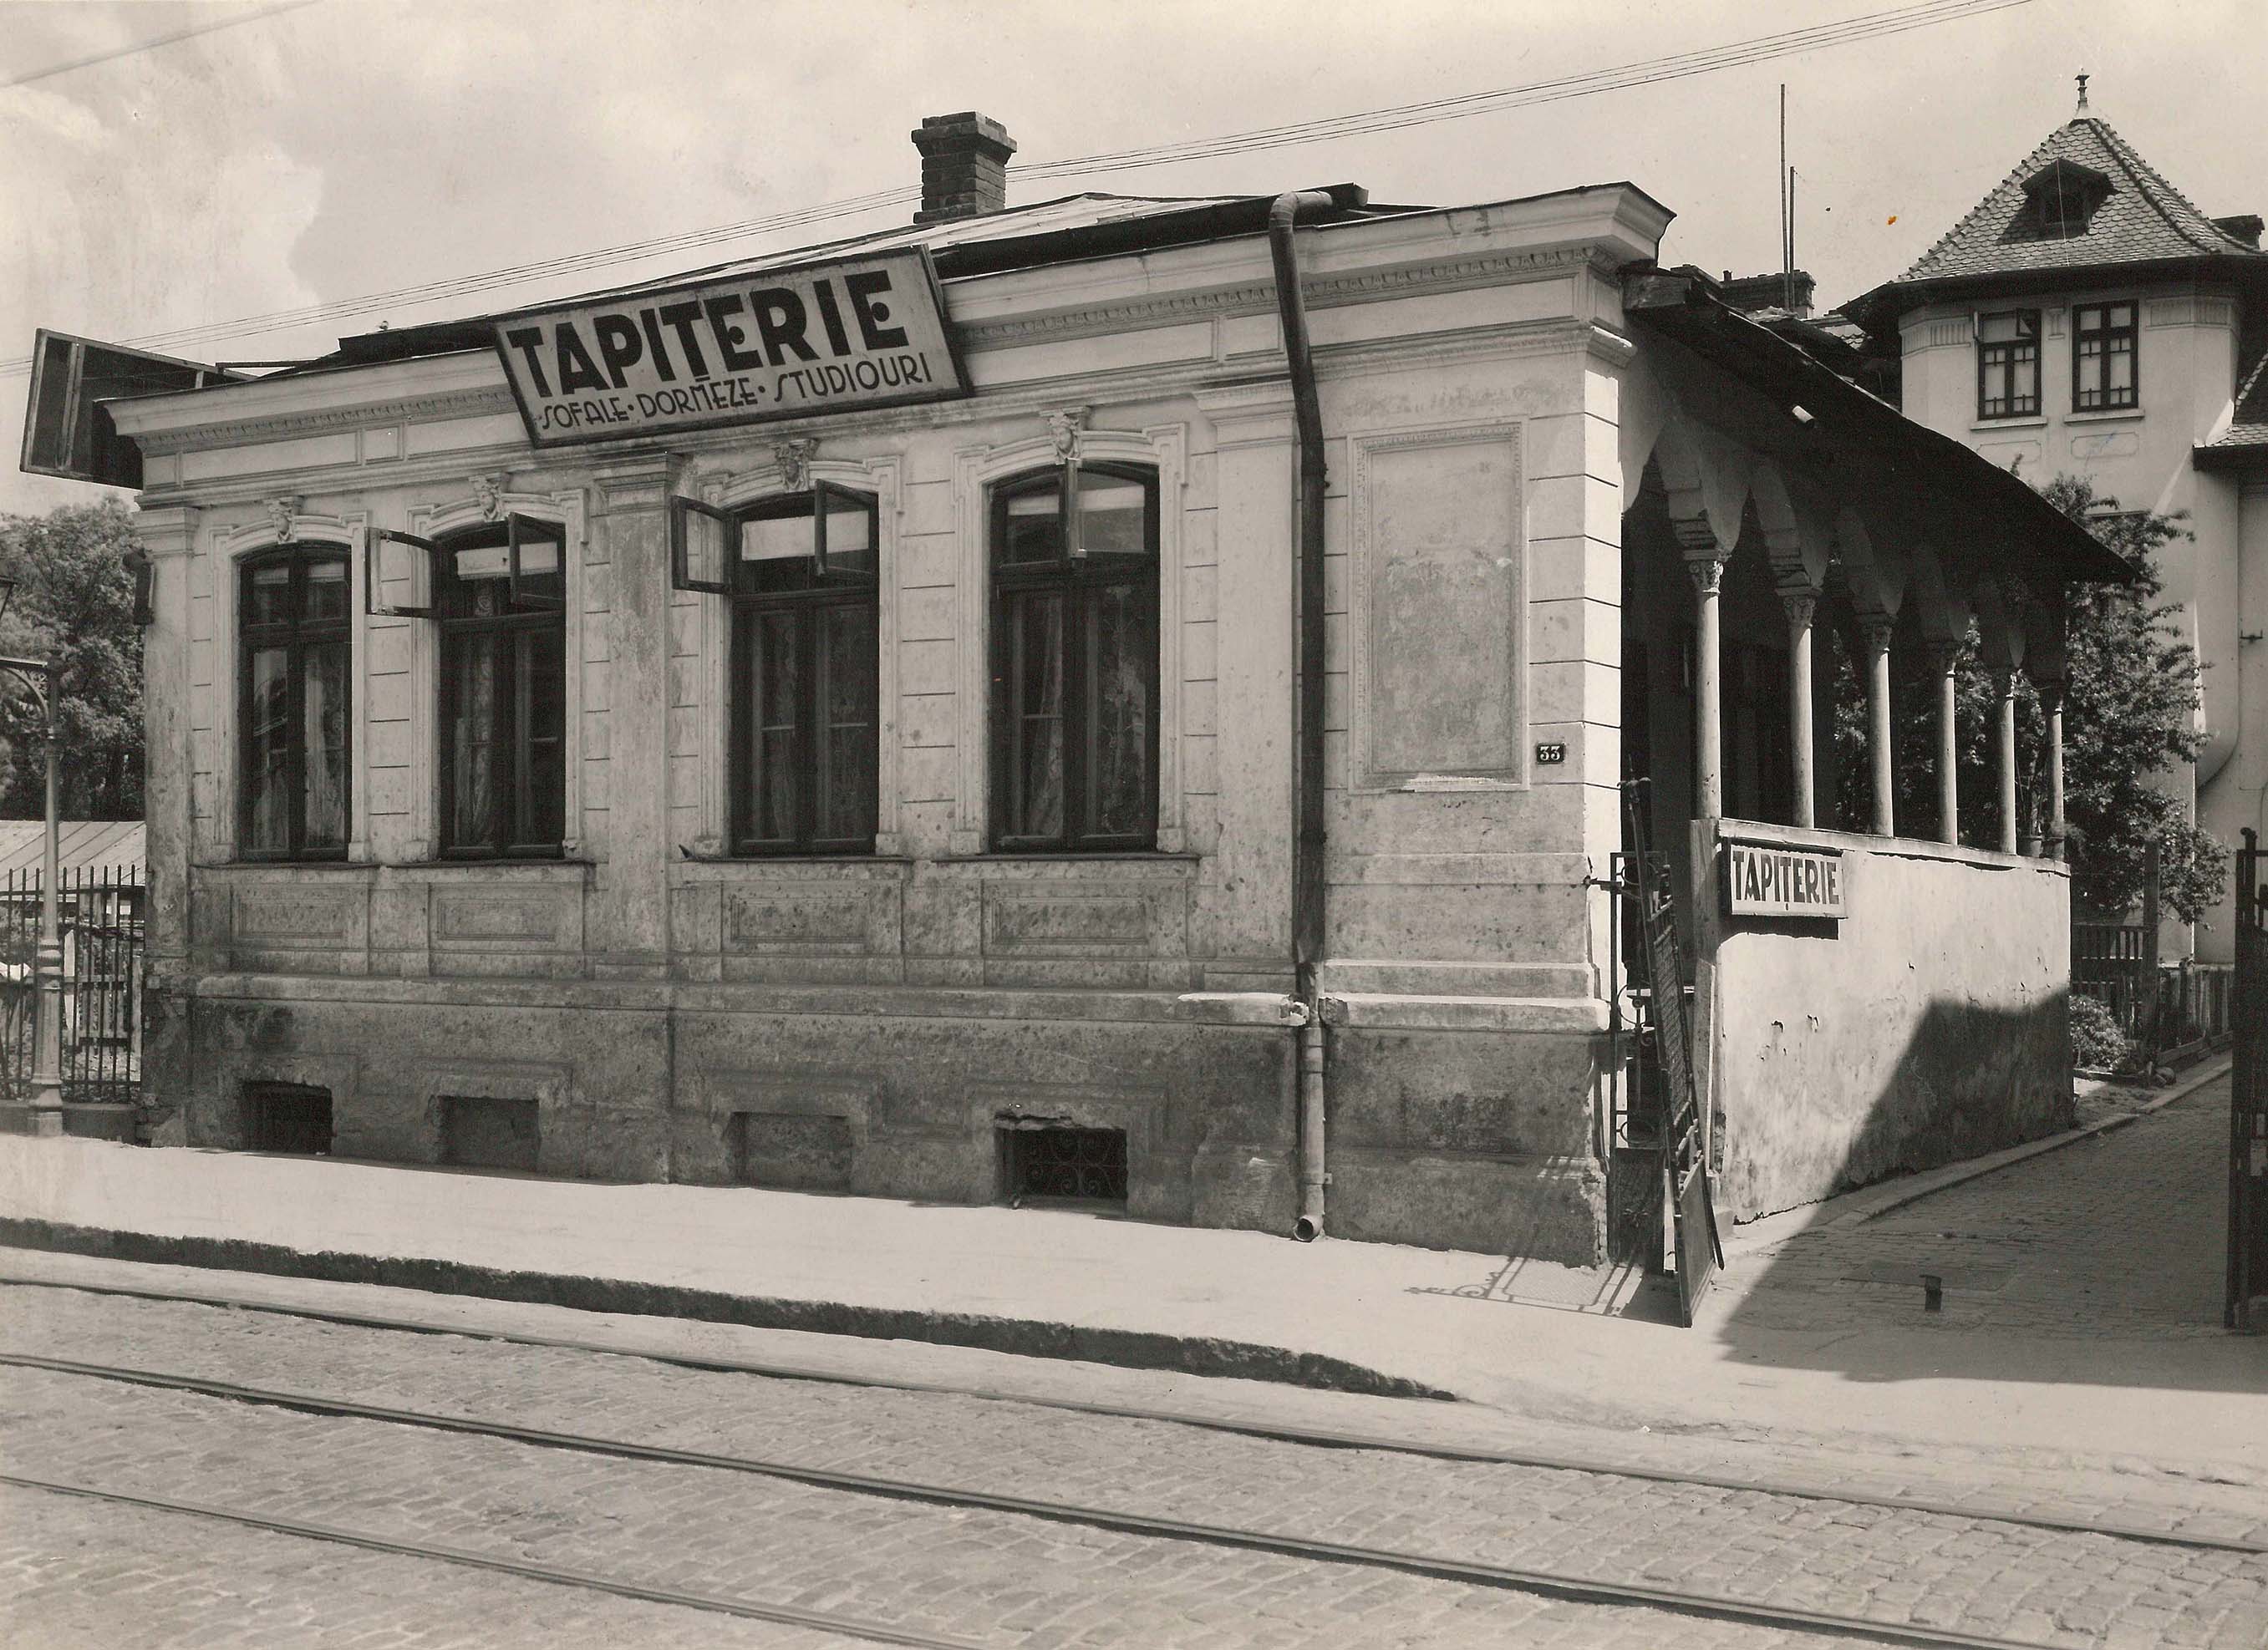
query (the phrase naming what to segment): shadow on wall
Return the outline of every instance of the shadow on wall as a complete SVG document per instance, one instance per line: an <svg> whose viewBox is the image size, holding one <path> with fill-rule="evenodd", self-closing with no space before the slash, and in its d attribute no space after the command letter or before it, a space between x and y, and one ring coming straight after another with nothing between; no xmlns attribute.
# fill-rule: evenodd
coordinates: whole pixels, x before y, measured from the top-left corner
<svg viewBox="0 0 2268 1650"><path fill-rule="evenodd" d="M1733 1361L1839 1373L1854 1381L1989 1381L2239 1392L2268 1390L2268 1355L2224 1333L2220 1324L2227 1116L2213 1087L2138 1126L2095 1137L1936 1192L1862 1224L1811 1227L1782 1242L1750 1276L1739 1263L1701 1321ZM1911 1037L1850 1143L1838 1189L1874 1184L2070 1127L2068 1093L2052 1108L2021 1099L2015 1089L2043 1040L2061 1037L2061 998L2021 1011L1955 1003L1934 1004ZM1924 1277L1939 1280L1933 1309Z"/></svg>

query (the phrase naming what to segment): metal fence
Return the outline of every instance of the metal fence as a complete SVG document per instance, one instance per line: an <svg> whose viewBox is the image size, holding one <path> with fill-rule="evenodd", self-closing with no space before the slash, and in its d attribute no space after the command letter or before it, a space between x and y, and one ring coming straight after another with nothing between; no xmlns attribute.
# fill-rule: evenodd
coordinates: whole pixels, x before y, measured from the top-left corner
<svg viewBox="0 0 2268 1650"><path fill-rule="evenodd" d="M145 888L139 870L107 868L65 869L58 884L58 919L63 948L63 1032L60 1060L65 1099L74 1102L130 1104L139 1082ZM36 1059L36 962L40 921L41 874L33 869L11 871L0 883L0 1081L10 1102L25 1099Z"/></svg>

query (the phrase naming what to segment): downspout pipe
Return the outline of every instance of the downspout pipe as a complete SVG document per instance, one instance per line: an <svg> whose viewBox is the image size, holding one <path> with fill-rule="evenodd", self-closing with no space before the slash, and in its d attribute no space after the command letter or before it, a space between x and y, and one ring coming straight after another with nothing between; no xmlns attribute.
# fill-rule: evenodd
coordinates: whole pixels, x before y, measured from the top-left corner
<svg viewBox="0 0 2268 1650"><path fill-rule="evenodd" d="M1292 919L1296 996L1305 1013L1296 1032L1299 1111L1299 1212L1292 1233L1300 1241L1314 1241L1324 1229L1327 1171L1325 1047L1318 979L1325 928L1325 622L1324 510L1327 479L1322 415L1305 312L1294 230L1299 222L1336 208L1333 194L1312 191L1285 193L1272 202L1269 235L1280 321L1294 404L1298 473L1296 517L1297 569L1294 621L1298 642L1294 725L1295 819L1292 886Z"/></svg>

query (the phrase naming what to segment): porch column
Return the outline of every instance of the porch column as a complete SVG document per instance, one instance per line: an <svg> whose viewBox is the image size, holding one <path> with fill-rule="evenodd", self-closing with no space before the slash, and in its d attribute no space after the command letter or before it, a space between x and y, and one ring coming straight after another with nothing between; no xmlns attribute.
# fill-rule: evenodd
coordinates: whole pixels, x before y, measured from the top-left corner
<svg viewBox="0 0 2268 1650"><path fill-rule="evenodd" d="M2036 682L2046 722L2048 801L2046 838L2046 857L2058 861L2063 858L2066 834L2063 731L2064 681L2051 678Z"/></svg>
<svg viewBox="0 0 2268 1650"><path fill-rule="evenodd" d="M1686 567L1696 592L1695 625L1695 677L1696 724L1695 780L1697 817L1716 819L1723 816L1723 790L1719 618L1719 590L1724 563L1712 549L1697 553L1687 550Z"/></svg>
<svg viewBox="0 0 2268 1650"><path fill-rule="evenodd" d="M1995 671L1998 707L1996 741L1996 763L1999 788L1999 849L2012 855L2018 851L2016 746L2016 678L2013 669Z"/></svg>
<svg viewBox="0 0 2268 1650"><path fill-rule="evenodd" d="M1793 824L1808 829L1815 824L1814 759L1813 628L1818 591L1812 590L1783 590L1780 595L1789 621L1790 712Z"/></svg>
<svg viewBox="0 0 2268 1650"><path fill-rule="evenodd" d="M1891 719L1889 651L1895 620L1888 615L1863 615L1860 622L1868 656L1868 740L1872 770L1873 833L1886 837L1894 836L1894 753Z"/></svg>
<svg viewBox="0 0 2268 1650"><path fill-rule="evenodd" d="M1960 653L1959 643L1946 642L1931 642L1927 654L1938 679L1938 751L1937 759L1940 818L1939 840L1949 845L1959 845L1957 778L1958 752L1957 714L1957 664Z"/></svg>

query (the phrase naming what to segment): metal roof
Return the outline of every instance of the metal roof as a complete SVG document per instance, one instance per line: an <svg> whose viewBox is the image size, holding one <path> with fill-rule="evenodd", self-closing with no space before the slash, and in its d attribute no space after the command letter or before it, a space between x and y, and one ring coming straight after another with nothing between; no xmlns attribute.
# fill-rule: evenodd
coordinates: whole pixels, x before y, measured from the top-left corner
<svg viewBox="0 0 2268 1650"><path fill-rule="evenodd" d="M137 883L144 878L146 856L146 826L142 821L62 821L59 826L59 866L66 872L85 869L114 871ZM0 820L0 877L28 878L35 886L43 869L44 823L38 820Z"/></svg>

